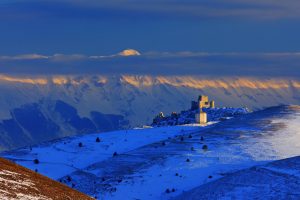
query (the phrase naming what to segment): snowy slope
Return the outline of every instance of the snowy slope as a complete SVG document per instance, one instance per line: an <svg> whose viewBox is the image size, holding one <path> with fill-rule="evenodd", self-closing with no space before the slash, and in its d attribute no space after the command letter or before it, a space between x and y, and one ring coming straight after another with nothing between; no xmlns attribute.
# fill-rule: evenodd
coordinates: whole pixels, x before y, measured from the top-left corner
<svg viewBox="0 0 300 200"><path fill-rule="evenodd" d="M56 142L50 142L37 146L25 148L8 153L4 153L5 157L12 159L18 163L33 170L37 169L39 173L45 174L51 178L57 179L75 171L89 166L97 161L105 160L112 157L115 151L116 153L121 154L152 143L167 139L181 132L181 130L187 132L197 130L202 127L196 126L183 126L179 127L169 127L159 128L139 129L93 134L68 138L65 138ZM33 163L34 159L38 159L40 163L37 165ZM98 137L101 142L95 142ZM82 143L82 147L79 147L79 143ZM61 170L56 170L58 168Z"/></svg>
<svg viewBox="0 0 300 200"><path fill-rule="evenodd" d="M1 93L0 102L0 150L11 149L72 135L115 130L147 124L151 123L154 116L161 111L168 115L173 111L178 112L190 108L190 101L195 99L201 94L207 95L216 102L217 107L227 106L232 107L239 107L246 106L254 110L281 104L300 104L299 80L282 78L266 79L257 79L249 77L212 77L190 76L138 76L132 75L104 76L100 75L90 76L15 76L0 75L0 89ZM61 102L64 106L56 106L57 102ZM67 111L68 115L63 115ZM16 140L13 138L21 138Z"/></svg>
<svg viewBox="0 0 300 200"><path fill-rule="evenodd" d="M221 200L230 199L239 199L250 200L255 199L259 200L274 199L280 200L293 199L300 199L300 156L276 161L264 165L252 167L252 168L239 171L228 175L220 179L185 192L174 199L183 200L187 199L191 200L206 199L217 199Z"/></svg>
<svg viewBox="0 0 300 200"><path fill-rule="evenodd" d="M56 142L43 144L39 146L15 151L2 155L8 158L14 160L18 163L31 169L36 169L41 173L50 177L56 179L85 193L103 199L123 199L125 194L128 199L169 199L199 186L226 176L235 171L271 161L299 155L300 149L300 130L298 125L300 118L300 106L279 106L248 114L205 127L191 126L178 126L121 131L101 134L95 134L60 140ZM41 164L34 164L33 159L39 159ZM96 142L97 137L101 138L101 142ZM207 145L208 149L203 149L203 145ZM79 142L83 144L80 148Z"/></svg>

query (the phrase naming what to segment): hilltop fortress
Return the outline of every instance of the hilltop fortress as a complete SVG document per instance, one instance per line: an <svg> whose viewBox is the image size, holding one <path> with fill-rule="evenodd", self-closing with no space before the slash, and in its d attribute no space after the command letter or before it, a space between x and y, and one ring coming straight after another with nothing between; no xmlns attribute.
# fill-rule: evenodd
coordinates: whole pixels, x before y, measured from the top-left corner
<svg viewBox="0 0 300 200"><path fill-rule="evenodd" d="M168 126L188 124L195 124L206 125L210 121L216 121L225 120L228 118L248 113L250 111L246 108L228 108L230 107L216 108L215 103L212 99L210 102L208 96L200 95L197 101L191 101L191 109L182 111L180 113L172 112L170 116L166 116L161 111L153 120L151 126Z"/></svg>
<svg viewBox="0 0 300 200"><path fill-rule="evenodd" d="M213 100L209 102L208 96L201 95L198 97L198 101L192 101L191 104L191 110L193 110L205 108L214 108L215 106L215 102Z"/></svg>
<svg viewBox="0 0 300 200"><path fill-rule="evenodd" d="M191 110L198 110L195 115L195 123L202 124L206 124L207 122L207 113L202 110L202 108L213 108L215 107L215 103L216 102L212 101L209 102L208 96L205 96L201 95L198 97L198 101L192 101L191 106Z"/></svg>

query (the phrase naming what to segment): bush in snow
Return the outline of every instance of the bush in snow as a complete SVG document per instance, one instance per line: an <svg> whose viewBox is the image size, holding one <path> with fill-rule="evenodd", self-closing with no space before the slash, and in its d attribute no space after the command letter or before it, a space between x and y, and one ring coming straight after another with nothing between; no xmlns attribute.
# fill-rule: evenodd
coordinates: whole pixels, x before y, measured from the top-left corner
<svg viewBox="0 0 300 200"><path fill-rule="evenodd" d="M33 163L34 161L34 164L39 164L39 160L38 159L34 159Z"/></svg>
<svg viewBox="0 0 300 200"><path fill-rule="evenodd" d="M114 157L118 155L117 152L114 152L113 154L113 158Z"/></svg>
<svg viewBox="0 0 300 200"><path fill-rule="evenodd" d="M71 182L71 180L72 180L70 176L67 176L66 180L69 182Z"/></svg>
<svg viewBox="0 0 300 200"><path fill-rule="evenodd" d="M78 146L80 147L84 147L83 146L82 142L79 142Z"/></svg>
<svg viewBox="0 0 300 200"><path fill-rule="evenodd" d="M202 149L205 150L209 149L208 148L208 146L207 145L203 145Z"/></svg>
<svg viewBox="0 0 300 200"><path fill-rule="evenodd" d="M100 142L100 138L98 136L96 139L96 142Z"/></svg>

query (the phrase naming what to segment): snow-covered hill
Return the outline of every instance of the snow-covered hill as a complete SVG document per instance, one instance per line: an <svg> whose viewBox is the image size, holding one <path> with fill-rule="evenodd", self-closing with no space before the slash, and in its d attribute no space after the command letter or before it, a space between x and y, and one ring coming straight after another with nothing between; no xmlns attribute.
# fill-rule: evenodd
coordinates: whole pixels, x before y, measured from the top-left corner
<svg viewBox="0 0 300 200"><path fill-rule="evenodd" d="M292 199L295 200L300 199L300 156L298 156L281 160L239 171L228 175L223 178L208 183L189 191L187 191L175 199L180 200L196 200L203 199L207 200L212 199L224 200L228 199L259 200L273 199L280 200Z"/></svg>
<svg viewBox="0 0 300 200"><path fill-rule="evenodd" d="M295 79L257 79L248 77L224 77L174 76L138 76L134 75L104 76L100 75L88 76L14 76L0 75L0 150L10 149L72 135L107 131L127 128L151 123L154 116L161 111L168 114L190 108L190 101L197 98L199 94L207 95L216 102L216 107L239 107L246 106L254 110L281 104L300 104L300 81Z"/></svg>
<svg viewBox="0 0 300 200"><path fill-rule="evenodd" d="M300 130L298 125L300 118L300 106L278 106L243 115L204 127L191 125L129 130L73 137L43 144L30 148L26 148L2 154L2 156L13 160L22 165L66 184L94 197L102 199L123 199L125 194L128 199L168 199L180 195L184 192L227 176L232 172L276 160L299 155L300 149ZM38 164L34 163L35 158L39 160Z"/></svg>

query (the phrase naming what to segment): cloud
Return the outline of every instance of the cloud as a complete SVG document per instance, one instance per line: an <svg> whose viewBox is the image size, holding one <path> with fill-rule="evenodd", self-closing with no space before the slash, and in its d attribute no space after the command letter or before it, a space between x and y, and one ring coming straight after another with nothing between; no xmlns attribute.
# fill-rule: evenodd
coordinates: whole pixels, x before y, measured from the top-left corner
<svg viewBox="0 0 300 200"><path fill-rule="evenodd" d="M27 60L42 59L47 59L50 57L46 56L37 54L21 54L23 55L9 56L0 56L0 60Z"/></svg>
<svg viewBox="0 0 300 200"><path fill-rule="evenodd" d="M300 17L299 8L300 10L300 2L297 0L276 1L272 0L204 0L200 1L194 0L154 0L150 1L146 0L125 0L103 1L98 1L92 0L88 1L84 0L66 0L71 4L80 6L84 5L88 7L92 6L97 8L120 11L124 11L136 13L152 13L173 16L189 16L205 18L239 17L252 18L276 19L277 18L296 18Z"/></svg>
<svg viewBox="0 0 300 200"><path fill-rule="evenodd" d="M122 56L108 55L92 56L80 54L70 55L56 54L51 56L47 55L31 54L35 56L0 56L0 73L9 74L47 75L50 74L72 74L76 75L87 74L135 74L158 75L196 75L219 76L256 76L279 77L283 76L288 77L300 77L300 52L288 53L240 53L236 52L230 53L185 52L145 52L138 56Z"/></svg>
<svg viewBox="0 0 300 200"><path fill-rule="evenodd" d="M34 0L25 1L14 1L12 0L11 3L0 4L1 14L3 16L8 16L12 18L19 16L34 17L32 16L53 17L62 17L81 18L86 17L96 19L108 17L111 18L122 18L127 17L131 18L140 17L156 17L160 18L165 17L221 18L229 17L232 18L269 19L294 18L300 18L300 2L297 0L286 0L282 1L266 0L186 0L185 1L179 0L119 0L107 1L85 0L42 0L38 1Z"/></svg>
<svg viewBox="0 0 300 200"><path fill-rule="evenodd" d="M86 55L80 54L64 55L66 54L55 54L52 56L46 56L48 57L50 61L61 62L74 62L82 60L85 60L89 58Z"/></svg>
<svg viewBox="0 0 300 200"><path fill-rule="evenodd" d="M0 62L11 61L17 61L40 60L45 59L49 61L56 62L73 62L86 60L103 59L118 57L139 56L142 54L136 50L132 49L126 49L116 54L109 55L105 55L89 56L82 54L73 54L69 55L63 54L45 55L37 54L24 54L12 56L7 56L3 55L2 57L0 54ZM151 56L151 52L145 55L147 55ZM156 53L152 54L154 55L154 56L159 54Z"/></svg>
<svg viewBox="0 0 300 200"><path fill-rule="evenodd" d="M150 1L146 0L116 0L112 1L78 0L65 0L70 4L88 7L92 6L95 7L116 10L124 10L133 12L154 13L166 15L174 15L204 17L235 17L268 18L300 17L299 16L300 1L296 0L275 1L273 0L204 0L200 1L194 0L187 0L183 1L179 0L154 0Z"/></svg>

